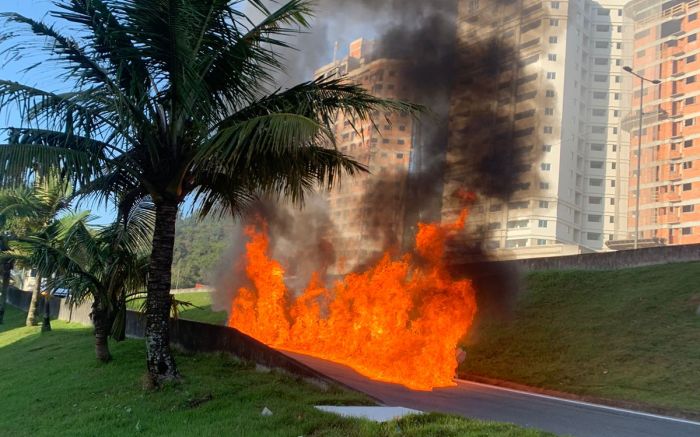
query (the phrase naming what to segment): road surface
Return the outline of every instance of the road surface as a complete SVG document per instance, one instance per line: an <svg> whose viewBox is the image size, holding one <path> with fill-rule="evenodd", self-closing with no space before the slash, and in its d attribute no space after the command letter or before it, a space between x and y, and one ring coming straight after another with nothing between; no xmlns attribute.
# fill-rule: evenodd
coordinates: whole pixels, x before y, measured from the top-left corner
<svg viewBox="0 0 700 437"><path fill-rule="evenodd" d="M389 406L400 406L428 412L452 413L472 418L511 423L526 427L539 429L561 435L569 435L577 437L657 437L700 437L700 423L696 422L540 395L465 381L457 381L457 386L426 392L414 391L398 385L373 381L342 365L308 356L282 351L287 355L345 385L374 397Z"/></svg>

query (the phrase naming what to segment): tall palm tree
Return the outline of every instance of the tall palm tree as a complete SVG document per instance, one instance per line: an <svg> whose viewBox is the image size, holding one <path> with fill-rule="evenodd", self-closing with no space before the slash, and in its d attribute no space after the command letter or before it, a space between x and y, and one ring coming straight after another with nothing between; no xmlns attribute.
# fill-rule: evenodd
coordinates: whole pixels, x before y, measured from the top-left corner
<svg viewBox="0 0 700 437"><path fill-rule="evenodd" d="M288 46L288 38L309 26L313 0L289 0L274 11L267 8L262 0L248 0L264 17L254 24L243 12L243 0L59 0L53 17L78 29L70 36L54 27L16 14L5 14L7 43L6 54L23 54L34 48L23 35L41 38L51 61L59 61L72 88L68 93L44 90L10 81L0 81L0 107L16 102L26 124L11 131L10 142L0 148L0 180L17 180L35 162L58 167L86 192L98 193L109 200L114 192L127 193L121 202L124 209L148 195L155 203L156 217L148 279L146 339L148 370L155 383L179 377L169 346L168 318L171 305L170 289L176 215L188 195L198 203L205 215L217 207L236 213L260 193L283 195L298 203L315 184L334 185L343 173L352 175L365 169L335 148L331 126L340 112L356 120L369 119L373 111L417 111L413 105L376 98L361 88L341 80L319 79L284 90L274 88L273 75L285 69L277 50ZM47 68L48 62L34 68Z"/></svg>
<svg viewBox="0 0 700 437"><path fill-rule="evenodd" d="M31 187L18 187L0 192L0 222L10 223L13 228L12 234L16 237L21 236L27 237L31 235L38 236L44 235L51 224L56 220L58 215L68 211L72 192L70 185L54 171L50 170L45 174L41 174L40 167L35 165L33 173L33 183ZM36 283L33 289L26 321L27 326L37 325L39 304L43 279L41 273L36 271ZM25 267L32 269L36 266L29 264L24 264ZM5 262L14 264L13 259L6 259Z"/></svg>
<svg viewBox="0 0 700 437"><path fill-rule="evenodd" d="M9 249L9 235L5 233L0 218L0 288L0 324L4 324L4 316L11 276L11 273L15 263L10 259L3 259L2 255L6 253Z"/></svg>
<svg viewBox="0 0 700 437"><path fill-rule="evenodd" d="M90 217L88 212L69 214L56 221L42 235L19 239L11 245L15 253L24 254L24 260L36 267L47 280L47 290L69 290L69 298L72 304L80 304L91 298L93 302L91 316L94 328L96 359L105 362L112 360L108 345L110 332L116 340L122 340L124 336L126 304L129 299L140 295L145 290L151 238L155 218L153 206L150 202L144 201L137 205L125 216L121 217L112 225L97 230L89 225Z"/></svg>

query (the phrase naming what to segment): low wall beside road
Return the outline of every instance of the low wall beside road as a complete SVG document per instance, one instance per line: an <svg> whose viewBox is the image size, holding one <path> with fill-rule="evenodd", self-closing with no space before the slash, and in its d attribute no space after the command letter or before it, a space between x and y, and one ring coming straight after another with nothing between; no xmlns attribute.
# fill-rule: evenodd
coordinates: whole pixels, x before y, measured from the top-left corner
<svg viewBox="0 0 700 437"><path fill-rule="evenodd" d="M609 270L675 263L700 261L700 244L668 246L611 252L580 254L580 255L507 261L523 272L554 270Z"/></svg>
<svg viewBox="0 0 700 437"><path fill-rule="evenodd" d="M170 324L171 343L189 352L202 352L206 353L219 352L230 353L241 359L248 361L270 368L280 369L301 377L324 381L330 381L329 379L311 368L256 340L235 329L224 326L206 324L180 319L171 319ZM52 298L50 304L50 311L52 318L68 322L91 325L91 321L89 316L91 309L91 302L71 306L64 299ZM126 336L133 338L144 338L146 319L144 314L128 310L126 321ZM27 312L31 298L32 293L12 288L8 294L8 304Z"/></svg>

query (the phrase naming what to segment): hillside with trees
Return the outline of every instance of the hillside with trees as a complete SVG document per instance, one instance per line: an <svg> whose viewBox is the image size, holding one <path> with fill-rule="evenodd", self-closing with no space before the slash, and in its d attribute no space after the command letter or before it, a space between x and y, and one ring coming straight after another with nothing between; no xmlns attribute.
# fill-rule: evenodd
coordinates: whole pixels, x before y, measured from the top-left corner
<svg viewBox="0 0 700 437"><path fill-rule="evenodd" d="M209 217L201 219L195 215L179 217L176 226L175 246L173 264L173 289L192 288L197 284L213 285L217 273L223 266L227 252L233 243L235 223L229 218L219 219L215 217Z"/></svg>

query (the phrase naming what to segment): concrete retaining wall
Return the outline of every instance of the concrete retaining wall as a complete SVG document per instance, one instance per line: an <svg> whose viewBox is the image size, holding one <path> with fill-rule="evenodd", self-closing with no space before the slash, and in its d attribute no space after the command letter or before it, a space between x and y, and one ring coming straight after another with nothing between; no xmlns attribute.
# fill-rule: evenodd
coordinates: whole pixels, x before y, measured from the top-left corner
<svg viewBox="0 0 700 437"><path fill-rule="evenodd" d="M624 251L584 254L569 256L505 261L497 263L505 266L509 266L522 272L557 270L611 270L664 264L700 261L700 244L685 245L658 247Z"/></svg>

